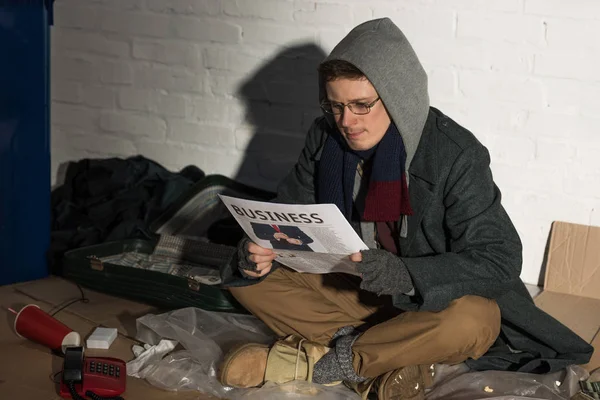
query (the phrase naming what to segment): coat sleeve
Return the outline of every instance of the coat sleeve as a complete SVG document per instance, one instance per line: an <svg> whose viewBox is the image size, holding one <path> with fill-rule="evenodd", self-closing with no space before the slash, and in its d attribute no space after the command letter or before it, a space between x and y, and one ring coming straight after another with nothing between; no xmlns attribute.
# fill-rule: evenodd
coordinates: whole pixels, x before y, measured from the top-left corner
<svg viewBox="0 0 600 400"><path fill-rule="evenodd" d="M446 308L451 301L466 295L477 295L490 298L497 298L519 283L522 263L522 246L518 235L509 217L501 204L501 194L493 180L491 171L489 167L490 159L487 149L481 145L475 145L463 150L457 158L448 175L443 193L443 200L445 211L444 226L449 241L448 252L437 255L422 257L405 257L401 258L408 269L417 293L415 296L398 295L393 299L396 306L403 309L437 311Z"/></svg>

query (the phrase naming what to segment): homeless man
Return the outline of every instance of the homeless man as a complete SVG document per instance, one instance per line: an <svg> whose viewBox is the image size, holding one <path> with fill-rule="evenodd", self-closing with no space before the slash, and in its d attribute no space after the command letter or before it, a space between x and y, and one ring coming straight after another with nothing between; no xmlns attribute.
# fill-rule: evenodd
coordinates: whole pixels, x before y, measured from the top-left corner
<svg viewBox="0 0 600 400"><path fill-rule="evenodd" d="M278 382L301 379L323 384L345 383L366 397L368 391L376 391L379 399L418 399L424 397L424 387L431 385L436 364L465 363L471 368L545 373L589 361L593 348L560 323L537 308L520 279L522 242L501 203L501 195L491 176L489 153L473 134L429 104L426 73L403 33L387 18L366 22L354 28L335 48L319 67L323 116L314 121L295 167L279 186L275 202L296 204L335 203L370 249L351 255L362 278L344 274L299 274L274 262L274 253L243 238L236 254L220 272L234 297L282 338L272 345L246 344L228 353L218 373L222 384L237 387L258 387L268 380Z"/></svg>

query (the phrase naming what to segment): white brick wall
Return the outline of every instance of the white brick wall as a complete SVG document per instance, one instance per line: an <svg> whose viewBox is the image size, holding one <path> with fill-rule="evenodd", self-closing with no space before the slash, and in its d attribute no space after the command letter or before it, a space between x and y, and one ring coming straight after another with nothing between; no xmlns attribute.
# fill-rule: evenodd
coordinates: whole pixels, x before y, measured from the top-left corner
<svg viewBox="0 0 600 400"><path fill-rule="evenodd" d="M52 38L52 147L53 177L61 163L86 157L146 155L174 171L193 163L208 173L220 173L266 188L272 188L295 160L310 122L317 114L315 65L355 24L376 17L390 16L410 39L430 76L431 102L475 133L491 151L493 172L503 193L503 201L521 235L525 249L523 279L530 284L537 281L552 220L600 225L600 142L598 109L600 104L600 3L589 0L360 0L57 0Z"/></svg>

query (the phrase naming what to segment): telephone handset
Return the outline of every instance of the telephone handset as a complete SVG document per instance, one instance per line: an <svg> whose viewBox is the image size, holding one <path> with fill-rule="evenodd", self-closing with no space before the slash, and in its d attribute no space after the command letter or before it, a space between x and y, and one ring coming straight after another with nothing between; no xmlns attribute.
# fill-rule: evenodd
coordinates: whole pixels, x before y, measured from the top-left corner
<svg viewBox="0 0 600 400"><path fill-rule="evenodd" d="M87 400L88 397L94 400L124 400L119 395L125 391L126 385L126 365L124 361L115 358L97 357L83 357L83 347L68 347L65 351L63 368L60 386L60 396L64 398L78 400Z"/></svg>

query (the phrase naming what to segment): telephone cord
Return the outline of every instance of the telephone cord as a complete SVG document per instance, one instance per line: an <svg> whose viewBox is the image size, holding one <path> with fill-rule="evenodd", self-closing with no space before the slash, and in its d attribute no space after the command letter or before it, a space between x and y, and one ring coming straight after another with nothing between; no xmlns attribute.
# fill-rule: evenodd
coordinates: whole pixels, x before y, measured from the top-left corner
<svg viewBox="0 0 600 400"><path fill-rule="evenodd" d="M96 394L91 391L88 390L85 394L85 395L93 400L124 400L124 398L120 396L108 397L103 397ZM89 400L79 395L75 389L74 382L70 381L71 382L67 382L68 387L73 400Z"/></svg>

